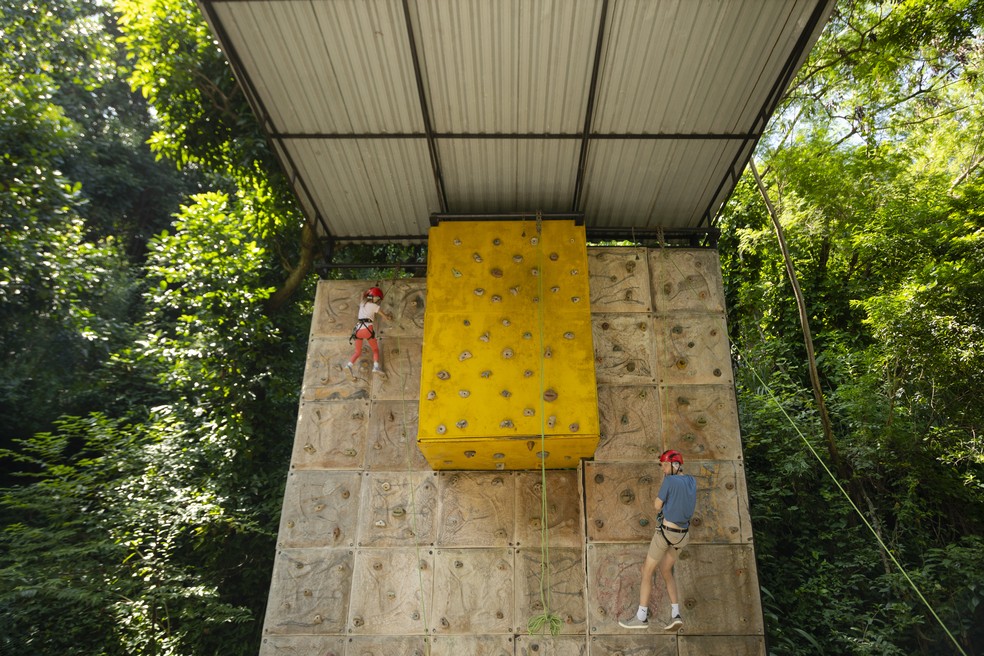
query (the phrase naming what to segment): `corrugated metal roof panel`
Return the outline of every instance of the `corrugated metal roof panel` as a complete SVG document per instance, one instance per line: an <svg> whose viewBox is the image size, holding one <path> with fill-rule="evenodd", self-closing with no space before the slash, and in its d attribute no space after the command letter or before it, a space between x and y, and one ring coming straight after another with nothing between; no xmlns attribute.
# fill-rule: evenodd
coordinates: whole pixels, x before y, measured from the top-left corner
<svg viewBox="0 0 984 656"><path fill-rule="evenodd" d="M200 0L296 187L307 216L336 237L426 235L431 212L583 212L587 226L629 230L706 225L728 197L777 99L833 9L835 0Z"/></svg>
<svg viewBox="0 0 984 656"><path fill-rule="evenodd" d="M440 208L433 185L429 184L430 164L425 140L417 139L340 139L324 140L306 139L287 142L317 205L336 236L343 237L427 234L430 214Z"/></svg>
<svg viewBox="0 0 984 656"><path fill-rule="evenodd" d="M417 26L420 32L421 58L428 73L426 80L435 132L467 133L579 133L583 126L600 11L597 3L580 0L550 0L539 2L524 0L468 0L461 2L442 0L418 0Z"/></svg>
<svg viewBox="0 0 984 656"><path fill-rule="evenodd" d="M584 212L592 221L592 226L603 227L633 226L641 229L696 226L701 218L699 212L711 202L719 182L717 175L710 175L732 161L742 142L719 140L595 140L589 157L584 196Z"/></svg>
<svg viewBox="0 0 984 656"><path fill-rule="evenodd" d="M268 111L274 132L318 134L402 133L422 132L423 126L404 18L400 4L385 0L361 0L357 2L316 2L292 0L252 1L216 4L217 11L231 38L238 44L237 51Z"/></svg>
<svg viewBox="0 0 984 656"><path fill-rule="evenodd" d="M800 18L813 8L795 0L761 0L753 2L710 0L677 0L670 2L631 1L614 3L600 76L599 95L593 130L602 133L692 134L747 132L752 130L759 111L789 53L789 39L800 36L789 24L791 15Z"/></svg>
<svg viewBox="0 0 984 656"><path fill-rule="evenodd" d="M579 142L575 140L512 139L508 140L438 140L450 206L457 212L512 212L538 210L549 212L569 212L573 187Z"/></svg>

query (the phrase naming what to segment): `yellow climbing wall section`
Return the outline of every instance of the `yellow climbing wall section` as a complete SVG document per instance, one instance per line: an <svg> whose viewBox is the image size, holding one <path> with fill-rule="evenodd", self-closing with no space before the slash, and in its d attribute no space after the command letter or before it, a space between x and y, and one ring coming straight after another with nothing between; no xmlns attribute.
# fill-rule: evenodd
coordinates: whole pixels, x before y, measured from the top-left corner
<svg viewBox="0 0 984 656"><path fill-rule="evenodd" d="M576 468L580 459L592 457L600 437L590 309L588 265L584 228L569 221L528 221L447 222L431 229L428 245L428 308L425 316L420 395L418 445L433 469L510 470L539 468L543 457L551 469Z"/></svg>

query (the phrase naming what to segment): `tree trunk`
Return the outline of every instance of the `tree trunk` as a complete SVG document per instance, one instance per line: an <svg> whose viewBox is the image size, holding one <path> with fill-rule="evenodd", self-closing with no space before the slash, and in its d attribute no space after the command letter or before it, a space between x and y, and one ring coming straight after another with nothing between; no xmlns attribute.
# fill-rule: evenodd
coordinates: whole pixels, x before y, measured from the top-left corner
<svg viewBox="0 0 984 656"><path fill-rule="evenodd" d="M270 296L265 303L266 314L272 314L282 308L301 285L312 266L317 252L318 241L315 229L310 223L305 222L301 237L301 250L298 263L290 272L283 285Z"/></svg>

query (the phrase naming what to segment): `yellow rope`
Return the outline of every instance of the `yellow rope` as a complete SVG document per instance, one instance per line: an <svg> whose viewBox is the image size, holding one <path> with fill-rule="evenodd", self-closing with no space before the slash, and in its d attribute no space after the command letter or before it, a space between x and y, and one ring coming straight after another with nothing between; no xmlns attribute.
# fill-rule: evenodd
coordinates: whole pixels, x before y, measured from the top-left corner
<svg viewBox="0 0 984 656"><path fill-rule="evenodd" d="M544 273L542 263L542 214L539 210L536 216L538 289L537 298L539 337L539 393L540 439L541 501L541 519L540 528L541 538L540 591L541 603L543 608L542 613L530 617L527 624L528 632L533 635L548 629L551 636L557 636L562 626L562 620L560 616L550 611L549 533L546 467L545 420L544 341L544 328L543 307L545 300L543 293L543 283Z"/></svg>

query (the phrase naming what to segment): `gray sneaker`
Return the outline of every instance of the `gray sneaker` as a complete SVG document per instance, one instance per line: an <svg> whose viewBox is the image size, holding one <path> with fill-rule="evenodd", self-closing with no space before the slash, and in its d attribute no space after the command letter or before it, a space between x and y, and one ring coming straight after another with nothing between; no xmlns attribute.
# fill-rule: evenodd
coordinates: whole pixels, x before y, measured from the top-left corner
<svg viewBox="0 0 984 656"><path fill-rule="evenodd" d="M640 620L635 614L631 618L619 621L619 625L624 628L633 629L645 629L649 627L648 620Z"/></svg>
<svg viewBox="0 0 984 656"><path fill-rule="evenodd" d="M683 621L681 616L678 615L670 619L672 620L664 627L664 631L678 631L683 625Z"/></svg>

